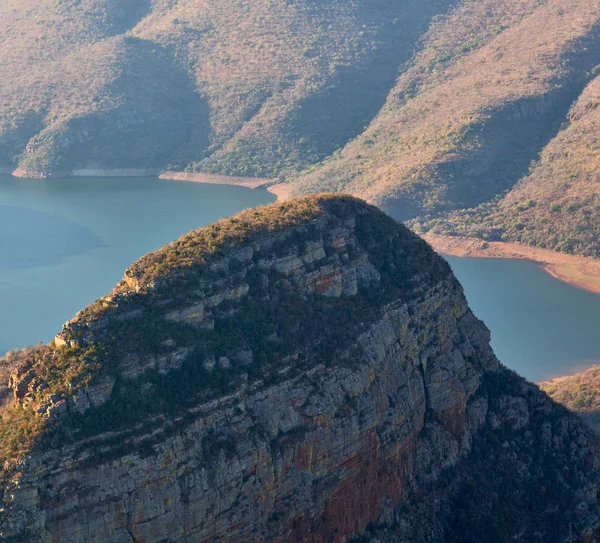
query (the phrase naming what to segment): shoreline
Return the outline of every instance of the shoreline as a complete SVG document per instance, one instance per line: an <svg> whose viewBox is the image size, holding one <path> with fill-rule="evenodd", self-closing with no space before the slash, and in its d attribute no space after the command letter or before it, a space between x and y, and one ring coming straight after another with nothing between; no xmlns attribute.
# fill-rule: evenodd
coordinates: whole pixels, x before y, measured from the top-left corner
<svg viewBox="0 0 600 543"><path fill-rule="evenodd" d="M162 170L155 168L136 168L124 169L120 168L110 169L100 169L90 168L78 169L66 172L60 172L49 174L42 172L32 172L18 168L13 170L9 169L8 173L17 178L44 179L60 178L111 177L143 177L158 176ZM4 173L7 168L0 168L0 173Z"/></svg>
<svg viewBox="0 0 600 543"><path fill-rule="evenodd" d="M161 179L183 181L210 184L218 184L240 186L253 189L263 187L266 185L277 183L272 179L262 178L244 177L196 172L162 171L158 176Z"/></svg>
<svg viewBox="0 0 600 543"><path fill-rule="evenodd" d="M507 242L487 242L474 238L457 237L426 234L422 236L437 252L458 257L518 259L530 260L540 264L545 271L557 279L571 285L600 295L600 259L566 254L540 248ZM231 176L196 172L164 171L157 169L99 169L89 168L76 170L55 176L62 177L137 177L156 176L160 179L211 184L240 186L251 189L263 188L275 195L279 203L290 198L290 185L275 179ZM45 178L44 173L30 172L0 166L0 173L7 173L17 177L26 177Z"/></svg>
<svg viewBox="0 0 600 543"><path fill-rule="evenodd" d="M259 178L232 176L195 172L188 172L166 171L157 176L161 179L211 184L241 186L252 189L264 188L276 196L278 202L284 201L289 198L289 185L280 181L266 178Z"/></svg>
<svg viewBox="0 0 600 543"><path fill-rule="evenodd" d="M455 237L432 234L426 234L421 236L438 252L452 256L479 258L496 258L529 260L540 264L548 274L568 284L600 295L600 260L589 257L559 253L551 250L528 246L512 242L487 242L474 238Z"/></svg>
<svg viewBox="0 0 600 543"><path fill-rule="evenodd" d="M49 175L44 172L33 172L24 170L20 168L4 167L0 166L0 174L7 174L17 178L48 179L55 177L77 178L94 177L158 177L159 179L212 184L239 186L251 189L263 188L276 196L278 202L284 201L289 198L289 185L277 180L265 178L257 178L233 176L197 172L167 171L157 168L103 169L87 168L74 170L67 172L54 173Z"/></svg>

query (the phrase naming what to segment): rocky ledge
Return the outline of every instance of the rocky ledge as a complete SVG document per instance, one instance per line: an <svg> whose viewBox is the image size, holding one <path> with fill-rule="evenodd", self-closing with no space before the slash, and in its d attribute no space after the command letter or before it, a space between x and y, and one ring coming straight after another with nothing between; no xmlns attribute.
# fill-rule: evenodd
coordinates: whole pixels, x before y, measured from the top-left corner
<svg viewBox="0 0 600 543"><path fill-rule="evenodd" d="M593 541L599 528L597 440L584 424L533 386L499 365L489 345L489 331L469 310L462 290L446 263L423 241L373 207L350 197L314 196L252 210L191 233L133 264L115 290L68 322L52 344L9 355L0 367L14 399L2 409L3 488L0 535L8 540L43 542L276 541L334 542L349 541Z"/></svg>

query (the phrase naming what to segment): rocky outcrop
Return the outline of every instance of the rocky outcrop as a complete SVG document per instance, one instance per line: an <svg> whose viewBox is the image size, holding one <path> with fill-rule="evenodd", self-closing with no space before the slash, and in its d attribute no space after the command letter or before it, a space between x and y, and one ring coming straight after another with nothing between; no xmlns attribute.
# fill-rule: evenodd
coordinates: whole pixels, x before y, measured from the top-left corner
<svg viewBox="0 0 600 543"><path fill-rule="evenodd" d="M5 480L1 532L4 537L28 541L227 541L273 541L342 542L356 535L382 541L454 540L457 522L473 540L494 515L500 498L506 529L496 539L571 541L592 536L599 523L597 496L600 480L595 440L585 426L530 385L501 367L490 348L488 330L469 310L461 288L446 263L413 234L370 206L350 198L312 197L245 213L214 228L193 234L131 266L117 290L66 324L55 345L19 363L9 382L22 409L36 408L47 423L45 434L21 457ZM248 230L242 244L219 241L210 254L195 250L215 233L231 232L241 223ZM63 387L51 367L69 368L70 378ZM262 219L285 226L262 230L254 225ZM515 485L513 494L499 492L503 480ZM471 512L459 498L472 494ZM544 486L546 499L529 499ZM480 483L488 495L478 495L473 481Z"/></svg>

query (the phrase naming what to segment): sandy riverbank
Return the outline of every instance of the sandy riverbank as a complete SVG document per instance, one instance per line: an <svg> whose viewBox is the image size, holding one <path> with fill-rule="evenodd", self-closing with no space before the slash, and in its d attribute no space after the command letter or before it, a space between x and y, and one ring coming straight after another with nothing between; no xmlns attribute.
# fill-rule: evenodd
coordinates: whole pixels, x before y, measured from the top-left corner
<svg viewBox="0 0 600 543"><path fill-rule="evenodd" d="M267 187L267 190L276 196L278 202L284 201L290 198L290 186L285 183L275 183Z"/></svg>
<svg viewBox="0 0 600 543"><path fill-rule="evenodd" d="M278 201L283 201L289 198L289 185L267 178L257 178L229 176L205 173L191 172L180 172L168 171L160 174L158 178L192 182L215 184L219 184L241 186L253 189L260 188L265 188L276 196Z"/></svg>
<svg viewBox="0 0 600 543"><path fill-rule="evenodd" d="M164 179L184 181L211 184L221 184L241 186L253 189L263 187L267 185L275 183L275 181L265 178L240 177L194 172L188 172L166 171L159 175L159 179Z"/></svg>
<svg viewBox="0 0 600 543"><path fill-rule="evenodd" d="M592 292L600 294L600 260L587 257L564 254L549 250L514 243L496 242L486 242L472 238L453 237L428 234L424 237L436 251L453 256L466 257L525 259L540 263L549 274L565 282Z"/></svg>

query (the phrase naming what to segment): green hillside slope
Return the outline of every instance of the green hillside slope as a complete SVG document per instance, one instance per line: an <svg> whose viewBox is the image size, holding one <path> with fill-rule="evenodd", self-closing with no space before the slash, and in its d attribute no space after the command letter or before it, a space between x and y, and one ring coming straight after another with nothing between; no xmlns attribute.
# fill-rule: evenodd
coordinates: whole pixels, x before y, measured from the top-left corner
<svg viewBox="0 0 600 543"><path fill-rule="evenodd" d="M508 194L474 209L453 212L447 218L424 223L425 228L441 234L456 234L478 237L489 240L515 241L555 250L592 256L600 256L600 109L600 78L595 78L585 90L570 110L567 121L559 132L543 150L538 161L533 162L529 173Z"/></svg>
<svg viewBox="0 0 600 543"><path fill-rule="evenodd" d="M390 207L398 216L409 218L425 213L477 205L512 187L565 119L570 106L584 88L597 61L600 44L597 25L600 20L600 10L596 3L585 0L571 1L567 10L564 0L519 2L490 0L464 2L448 16L435 23L426 35L424 46L407 71L400 77L385 106L366 131L340 153L300 181L301 191L324 187L358 192Z"/></svg>

